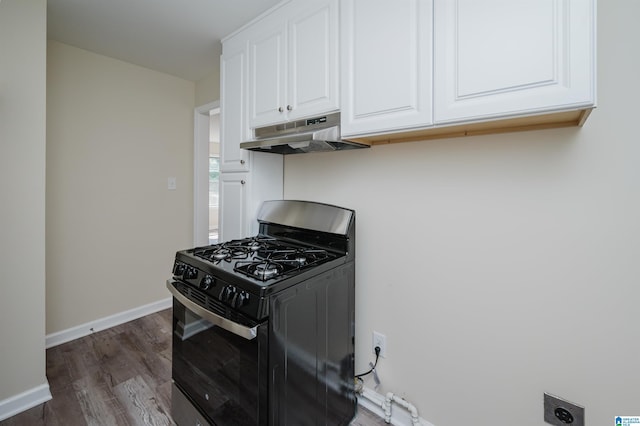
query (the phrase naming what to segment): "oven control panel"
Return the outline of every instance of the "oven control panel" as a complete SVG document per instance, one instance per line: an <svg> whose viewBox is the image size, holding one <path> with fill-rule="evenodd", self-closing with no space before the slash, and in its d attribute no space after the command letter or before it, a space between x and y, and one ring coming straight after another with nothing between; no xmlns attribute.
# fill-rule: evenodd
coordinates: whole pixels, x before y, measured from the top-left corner
<svg viewBox="0 0 640 426"><path fill-rule="evenodd" d="M236 287L232 285L228 284L223 287L219 295L219 299L229 304L234 308L238 309L249 304L250 300L250 294L244 290L240 290Z"/></svg>
<svg viewBox="0 0 640 426"><path fill-rule="evenodd" d="M226 282L193 266L187 264L176 260L172 271L174 279L179 280L199 289L209 297L217 300L232 308L250 315L253 317L257 317L260 311L259 302L259 297L253 296L250 292L235 285Z"/></svg>

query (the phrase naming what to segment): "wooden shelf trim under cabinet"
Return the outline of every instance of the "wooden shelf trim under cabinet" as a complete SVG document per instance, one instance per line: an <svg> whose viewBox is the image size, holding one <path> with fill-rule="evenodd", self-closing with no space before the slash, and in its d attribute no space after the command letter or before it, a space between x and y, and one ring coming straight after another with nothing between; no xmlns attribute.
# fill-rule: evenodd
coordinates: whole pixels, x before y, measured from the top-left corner
<svg viewBox="0 0 640 426"><path fill-rule="evenodd" d="M436 139L482 135L566 127L579 126L583 125L593 108L538 115L497 120L457 125L432 127L418 130L402 131L395 133L351 138L347 136L346 140L368 144L373 146L385 144L407 142L422 141Z"/></svg>

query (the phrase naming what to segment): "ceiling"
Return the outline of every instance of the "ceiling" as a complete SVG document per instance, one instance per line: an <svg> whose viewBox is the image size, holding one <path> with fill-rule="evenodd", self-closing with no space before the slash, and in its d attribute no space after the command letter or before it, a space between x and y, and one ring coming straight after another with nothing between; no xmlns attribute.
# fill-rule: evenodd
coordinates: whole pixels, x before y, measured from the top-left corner
<svg viewBox="0 0 640 426"><path fill-rule="evenodd" d="M280 0L58 0L48 0L47 15L48 39L54 40L110 57L193 81L197 81L218 69L221 50L221 39L275 4Z"/></svg>

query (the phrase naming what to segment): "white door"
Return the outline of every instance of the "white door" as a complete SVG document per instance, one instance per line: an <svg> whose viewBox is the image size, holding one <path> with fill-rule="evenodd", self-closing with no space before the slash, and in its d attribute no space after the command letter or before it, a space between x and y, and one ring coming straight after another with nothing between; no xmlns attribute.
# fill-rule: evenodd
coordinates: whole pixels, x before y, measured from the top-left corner
<svg viewBox="0 0 640 426"><path fill-rule="evenodd" d="M487 118L566 109L591 105L594 101L594 1L588 0L434 0L434 66L434 106L436 123L479 120Z"/></svg>

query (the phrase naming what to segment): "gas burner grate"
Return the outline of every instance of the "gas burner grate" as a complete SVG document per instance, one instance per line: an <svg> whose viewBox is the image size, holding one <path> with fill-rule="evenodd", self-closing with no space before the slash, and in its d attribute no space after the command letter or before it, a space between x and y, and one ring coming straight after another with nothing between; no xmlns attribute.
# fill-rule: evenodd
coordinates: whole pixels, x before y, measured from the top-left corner
<svg viewBox="0 0 640 426"><path fill-rule="evenodd" d="M278 278L295 271L299 271L325 262L330 259L329 253L323 249L300 248L292 248L280 246L260 248L255 257L249 260L240 260L235 263L234 270L248 276L262 281L266 281L273 278Z"/></svg>
<svg viewBox="0 0 640 426"><path fill-rule="evenodd" d="M233 260L246 259L250 258L253 253L264 249L267 245L271 244L274 240L270 238L255 236L257 237L235 240L219 244L197 248L193 250L193 255L217 264L223 261L229 262Z"/></svg>

